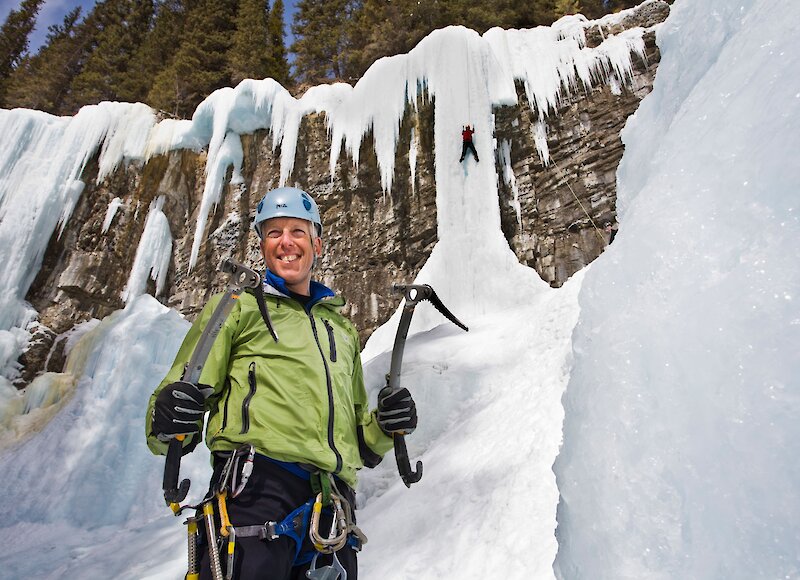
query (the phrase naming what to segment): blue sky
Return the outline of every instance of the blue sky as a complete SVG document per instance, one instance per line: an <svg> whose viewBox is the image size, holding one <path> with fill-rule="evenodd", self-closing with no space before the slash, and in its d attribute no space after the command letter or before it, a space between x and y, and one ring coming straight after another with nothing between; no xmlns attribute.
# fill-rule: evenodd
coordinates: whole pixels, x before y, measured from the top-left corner
<svg viewBox="0 0 800 580"><path fill-rule="evenodd" d="M30 51L36 51L45 40L48 27L53 24L60 23L63 19L64 15L76 6L83 6L84 16L95 3L95 0L46 0L40 10L37 22L37 26L30 38ZM284 0L285 12L285 31L287 35L287 48L291 43L291 34L290 25L295 9L295 0ZM6 0L0 0L0 21L4 21L10 11L18 7L20 2Z"/></svg>

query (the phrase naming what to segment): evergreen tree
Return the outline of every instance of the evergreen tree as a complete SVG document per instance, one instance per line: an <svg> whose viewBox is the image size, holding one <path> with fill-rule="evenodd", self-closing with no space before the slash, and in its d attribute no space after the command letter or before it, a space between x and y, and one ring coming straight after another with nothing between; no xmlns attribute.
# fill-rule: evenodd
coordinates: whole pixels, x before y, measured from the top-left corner
<svg viewBox="0 0 800 580"><path fill-rule="evenodd" d="M238 0L197 0L190 3L184 30L180 40L180 45L172 62L157 75L148 96L148 104L182 117L188 117L203 99L215 90L230 84L229 65L227 56L232 44L232 38L236 28L234 18L237 13Z"/></svg>
<svg viewBox="0 0 800 580"><path fill-rule="evenodd" d="M38 12L44 0L23 0L18 9L10 11L3 25L0 29L0 107L5 105L9 78L14 70L19 66L28 49L30 34L34 28Z"/></svg>
<svg viewBox="0 0 800 580"><path fill-rule="evenodd" d="M272 61L273 67L270 76L285 87L291 82L288 58L285 42L284 25L284 5L283 0L274 0L272 8L269 15L268 22L269 43L272 53Z"/></svg>
<svg viewBox="0 0 800 580"><path fill-rule="evenodd" d="M240 0L238 12L236 18L236 30L232 39L232 45L229 55L231 80L234 85L247 78L258 79L269 77L275 67L273 62L268 25L269 5L266 0Z"/></svg>
<svg viewBox="0 0 800 580"><path fill-rule="evenodd" d="M296 55L295 66L301 79L310 82L333 78L338 79L344 78L346 71L345 65L347 58L345 53L349 40L350 27L349 23L356 4L353 0L300 0L296 5L297 10L292 27L295 40L290 49Z"/></svg>
<svg viewBox="0 0 800 580"><path fill-rule="evenodd" d="M543 25L549 25L556 20L555 0L533 0L530 4L514 6L514 18L508 27L520 29L531 28Z"/></svg>
<svg viewBox="0 0 800 580"><path fill-rule="evenodd" d="M556 0L555 7L555 13L556 17L571 14L576 14L582 12L582 9L578 0Z"/></svg>
<svg viewBox="0 0 800 580"><path fill-rule="evenodd" d="M88 31L91 29L78 22L82 13L79 5L66 15L61 25L53 25L49 27L45 43L36 55L24 58L20 65L12 74L9 80L7 102L9 107L21 107L37 109L56 114L74 114L76 110L70 110L65 103L72 80L79 72L87 56L90 43Z"/></svg>
<svg viewBox="0 0 800 580"><path fill-rule="evenodd" d="M128 101L137 100L137 96L126 89L126 82L130 73L129 68L132 58L142 44L151 24L154 8L152 0L106 0L97 4L86 24L92 26L92 50L81 71L72 82L69 100L77 107L87 104L95 104L104 100L115 100Z"/></svg>
<svg viewBox="0 0 800 580"><path fill-rule="evenodd" d="M182 37L187 9L185 5L188 0L158 0L154 6L155 16L141 44L132 57L129 64L128 73L122 82L120 88L121 94L128 95L127 100L147 102L148 95L154 83L155 79L161 71L170 66L175 54L178 41Z"/></svg>

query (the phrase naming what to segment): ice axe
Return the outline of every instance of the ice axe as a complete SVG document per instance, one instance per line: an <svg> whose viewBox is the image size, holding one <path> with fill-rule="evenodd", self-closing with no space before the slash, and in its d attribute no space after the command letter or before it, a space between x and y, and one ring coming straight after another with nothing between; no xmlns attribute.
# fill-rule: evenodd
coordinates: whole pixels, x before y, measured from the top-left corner
<svg viewBox="0 0 800 580"><path fill-rule="evenodd" d="M180 380L197 385L204 366L214 342L240 294L247 288L260 289L261 278L258 273L230 259L224 259L219 268L222 272L232 275L228 287L212 314L200 337ZM180 465L184 435L178 435L170 440L166 457L162 489L167 504L177 516L180 511L180 502L184 500L190 487L190 479L185 479L178 485Z"/></svg>
<svg viewBox="0 0 800 580"><path fill-rule="evenodd" d="M405 303L395 338L392 353L390 371L387 377L387 383L383 390L389 389L389 395L400 389L399 383L402 363L403 352L412 316L417 303L428 300L443 316L467 332L469 328L462 323L446 308L430 285L392 285L392 292L404 294ZM412 470L405 441L405 433L395 432L393 435L395 455L399 473L405 485L410 488L411 484L417 482L421 479L423 466L421 461L416 461L416 469Z"/></svg>

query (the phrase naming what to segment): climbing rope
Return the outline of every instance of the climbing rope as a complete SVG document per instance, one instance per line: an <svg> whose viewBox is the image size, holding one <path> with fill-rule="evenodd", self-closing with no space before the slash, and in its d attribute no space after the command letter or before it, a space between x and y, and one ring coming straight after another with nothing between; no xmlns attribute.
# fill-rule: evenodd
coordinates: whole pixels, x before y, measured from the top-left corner
<svg viewBox="0 0 800 580"><path fill-rule="evenodd" d="M554 159L551 158L555 167L560 173L571 193L594 228L595 232L602 243L605 245L606 241L597 225L595 223L574 191L565 173Z"/></svg>
<svg viewBox="0 0 800 580"><path fill-rule="evenodd" d="M471 61L469 51L469 46L466 37L464 38L465 50L465 57L467 73L467 90L468 112L468 122L474 127L474 123L471 117L471 73L470 75Z"/></svg>

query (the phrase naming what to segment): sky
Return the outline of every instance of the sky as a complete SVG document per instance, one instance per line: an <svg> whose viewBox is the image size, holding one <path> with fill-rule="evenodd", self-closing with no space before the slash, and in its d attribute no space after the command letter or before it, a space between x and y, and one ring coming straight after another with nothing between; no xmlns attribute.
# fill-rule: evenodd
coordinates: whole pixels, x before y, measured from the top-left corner
<svg viewBox="0 0 800 580"><path fill-rule="evenodd" d="M46 0L40 10L36 27L30 38L30 51L32 52L38 49L45 40L48 27L53 24L60 23L65 15L76 6L82 6L84 15L88 13L95 4L95 0ZM291 42L291 33L290 24L295 11L295 0L286 0L284 4L285 16L285 31L287 35L287 47ZM20 3L7 0L1 0L0 17L4 21L10 11L18 7Z"/></svg>

